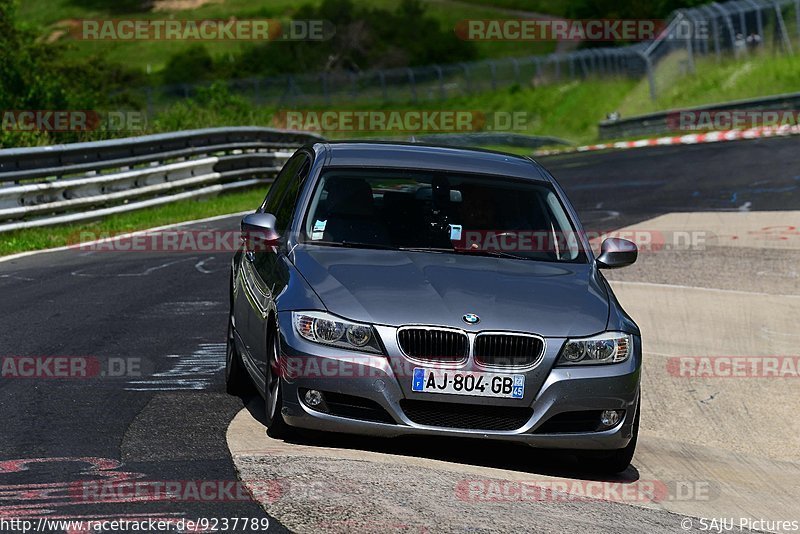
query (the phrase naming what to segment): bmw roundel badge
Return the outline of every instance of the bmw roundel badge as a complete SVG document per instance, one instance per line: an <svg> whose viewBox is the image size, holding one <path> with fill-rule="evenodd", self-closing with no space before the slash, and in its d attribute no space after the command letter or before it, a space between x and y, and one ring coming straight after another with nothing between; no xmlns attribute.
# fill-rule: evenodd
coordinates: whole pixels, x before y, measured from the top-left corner
<svg viewBox="0 0 800 534"><path fill-rule="evenodd" d="M469 314L466 314L462 317L463 321L469 324L476 324L480 322L480 318L477 314L471 313L467 313Z"/></svg>

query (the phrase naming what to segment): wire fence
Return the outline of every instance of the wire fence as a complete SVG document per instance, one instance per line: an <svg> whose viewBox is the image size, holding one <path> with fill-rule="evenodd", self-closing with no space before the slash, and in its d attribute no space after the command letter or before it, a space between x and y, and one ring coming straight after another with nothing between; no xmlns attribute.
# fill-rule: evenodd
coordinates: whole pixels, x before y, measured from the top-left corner
<svg viewBox="0 0 800 534"><path fill-rule="evenodd" d="M398 103L414 103L482 93L512 86L531 87L592 78L627 77L637 79L647 77L651 99L656 99L661 92L674 84L679 77L696 72L697 62L709 57L721 61L728 58L740 59L755 54L773 53L792 54L800 44L800 0L736 0L723 3L715 3L674 12L656 39L627 46L607 46L546 55L485 60L474 62L351 72L326 72L231 80L224 82L232 93L244 97L254 104L280 107L321 106L351 102ZM137 102L150 115L180 100L192 97L211 83L195 83L130 89L123 96L129 101Z"/></svg>
<svg viewBox="0 0 800 534"><path fill-rule="evenodd" d="M651 98L655 99L665 90L672 86L683 75L696 73L698 61L714 61L741 60L765 54L793 54L800 42L800 0L737 0L724 3L713 3L673 13L663 38L637 45L646 61L646 68Z"/></svg>

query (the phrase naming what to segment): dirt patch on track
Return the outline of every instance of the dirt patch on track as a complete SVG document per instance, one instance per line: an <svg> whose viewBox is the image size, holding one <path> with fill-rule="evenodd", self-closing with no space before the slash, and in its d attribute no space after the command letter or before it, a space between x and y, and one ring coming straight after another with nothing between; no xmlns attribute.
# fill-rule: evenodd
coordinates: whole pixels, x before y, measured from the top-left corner
<svg viewBox="0 0 800 534"><path fill-rule="evenodd" d="M196 9L208 4L225 2L223 0L154 0L153 3L152 11L157 12L180 11Z"/></svg>

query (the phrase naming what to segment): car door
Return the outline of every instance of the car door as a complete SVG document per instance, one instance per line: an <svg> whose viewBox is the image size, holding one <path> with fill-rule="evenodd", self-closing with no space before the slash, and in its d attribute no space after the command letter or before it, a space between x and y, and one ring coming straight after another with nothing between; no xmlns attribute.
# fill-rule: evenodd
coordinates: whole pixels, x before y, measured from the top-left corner
<svg viewBox="0 0 800 534"><path fill-rule="evenodd" d="M257 366L262 375L266 372L266 343L267 321L271 310L275 307L274 298L280 291L275 276L276 266L286 250L287 231L290 225L300 187L309 167L310 158L304 151L292 157L281 171L259 211L273 214L276 218L276 227L281 237L278 246L246 251L242 258L241 277L242 291L245 296L239 309L242 323L246 324L246 328L239 331L240 335L253 364Z"/></svg>

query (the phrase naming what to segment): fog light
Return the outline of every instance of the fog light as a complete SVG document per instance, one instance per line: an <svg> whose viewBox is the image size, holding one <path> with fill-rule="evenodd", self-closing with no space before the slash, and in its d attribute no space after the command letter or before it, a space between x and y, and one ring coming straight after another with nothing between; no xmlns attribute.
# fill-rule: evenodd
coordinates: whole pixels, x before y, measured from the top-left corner
<svg viewBox="0 0 800 534"><path fill-rule="evenodd" d="M304 399L306 404L311 407L316 407L323 403L323 395L320 391L316 390L308 390L305 394Z"/></svg>
<svg viewBox="0 0 800 534"><path fill-rule="evenodd" d="M608 428L616 426L622 418L624 411L618 410L606 410L601 413L600 422L603 427Z"/></svg>

